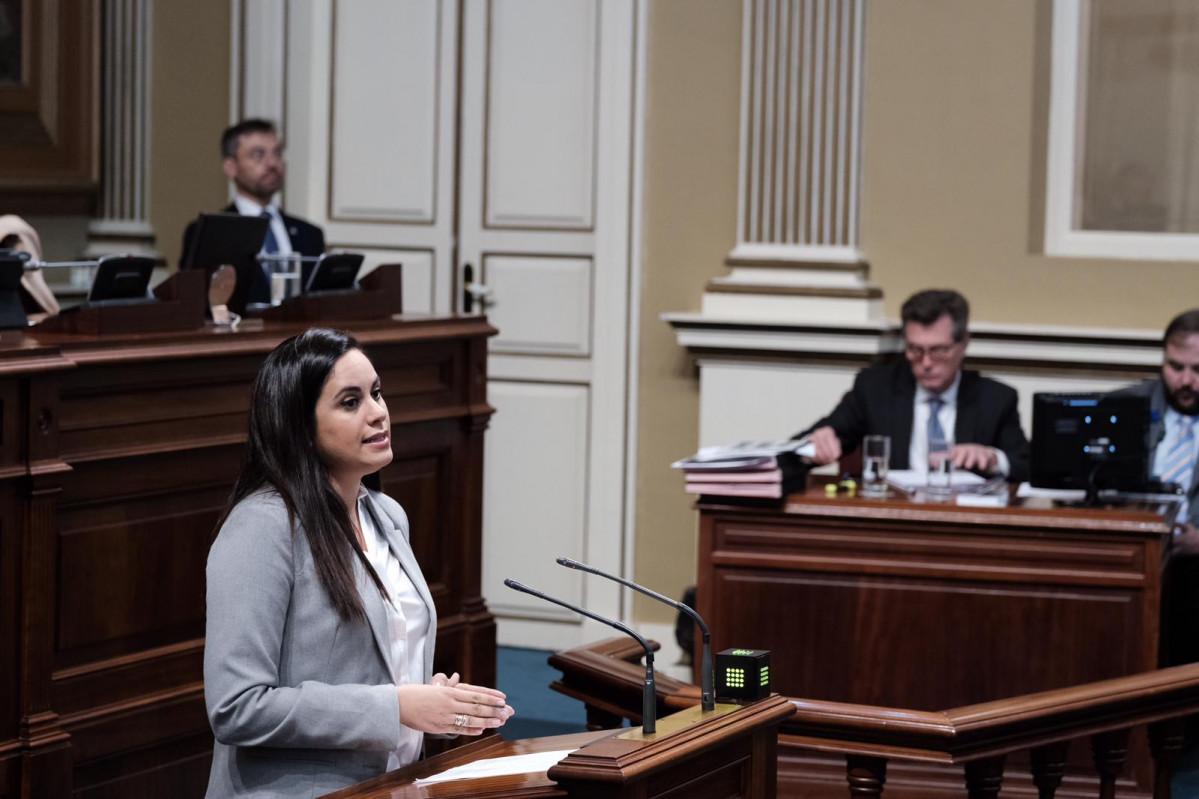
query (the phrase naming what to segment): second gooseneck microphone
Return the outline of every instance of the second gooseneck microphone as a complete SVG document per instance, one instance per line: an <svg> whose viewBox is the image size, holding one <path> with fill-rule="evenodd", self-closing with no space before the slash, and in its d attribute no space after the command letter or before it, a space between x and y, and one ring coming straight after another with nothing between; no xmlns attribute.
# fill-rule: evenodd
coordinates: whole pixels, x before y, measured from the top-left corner
<svg viewBox="0 0 1199 799"><path fill-rule="evenodd" d="M707 712L713 711L715 707L712 657L710 649L710 636L706 623L695 610L683 603L628 580L566 557L557 557L556 562L561 565L609 579L668 605L690 617L699 626L702 636L701 691L702 711Z"/></svg>
<svg viewBox="0 0 1199 799"><path fill-rule="evenodd" d="M621 631L637 640L644 649L646 669L643 690L643 733L652 734L656 732L656 689L653 666L654 655L652 647L643 637L624 624L604 617L563 600L549 596L542 592L509 578L504 580L504 584L510 588L558 605Z"/></svg>

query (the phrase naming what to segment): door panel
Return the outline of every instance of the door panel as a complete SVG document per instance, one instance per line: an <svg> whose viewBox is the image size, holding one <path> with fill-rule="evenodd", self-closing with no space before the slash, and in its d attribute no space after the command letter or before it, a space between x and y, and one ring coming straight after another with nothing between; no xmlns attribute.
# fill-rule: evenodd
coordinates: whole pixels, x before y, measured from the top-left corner
<svg viewBox="0 0 1199 799"><path fill-rule="evenodd" d="M633 164L635 0L298 0L289 7L286 87L290 207L324 225L330 247L363 251L368 269L387 261L404 263L404 312L462 312L465 267L469 264L483 302L474 304L501 332L490 341L488 401L496 408L486 446L483 573L485 599L498 614L500 642L548 647L568 646L599 635L566 614L516 601L501 578L535 566L537 581L611 617L622 615L618 587L594 578L585 581L553 564L553 555L566 555L621 573L625 521L630 230Z"/></svg>
<svg viewBox="0 0 1199 799"><path fill-rule="evenodd" d="M491 353L537 353L587 357L591 348L592 296L591 287L593 259L582 257L484 255L482 277L494 293L495 300L488 309L489 320L501 331L491 342Z"/></svg>
<svg viewBox="0 0 1199 799"><path fill-rule="evenodd" d="M419 0L338 0L335 10L332 130L330 140L331 161L330 218L347 221L387 221L431 224L437 220L438 107L441 95L439 20L441 6Z"/></svg>
<svg viewBox="0 0 1199 799"><path fill-rule="evenodd" d="M605 634L502 588L502 578L523 573L547 591L584 601L588 609L616 618L622 614L616 585L595 577L584 580L554 564L554 556L566 555L619 574L623 549L628 270L628 220L630 207L633 3L622 0L465 0L463 7L461 131L460 263L472 265L485 297L482 310L501 333L490 341L489 400L497 410L489 435L484 483L484 595L499 619L500 643L556 648Z"/></svg>
<svg viewBox="0 0 1199 799"><path fill-rule="evenodd" d="M396 260L404 263L405 312L452 312L454 205L456 194L456 110L458 39L458 4L436 0L306 0L295 3L288 22L287 127L289 167L288 206L325 228L328 248L368 252L367 267ZM370 251L398 251L400 257Z"/></svg>
<svg viewBox="0 0 1199 799"><path fill-rule="evenodd" d="M554 557L581 552L586 529L588 420L588 389L582 386L493 381L489 385L489 401L505 410L492 419L485 459L484 504L484 593L491 611L501 617L508 616L576 622L575 614L530 596L504 588L503 578L512 577L553 595L576 603L583 602L581 573L554 565ZM528 502L534 492L538 498L534 505Z"/></svg>
<svg viewBox="0 0 1199 799"><path fill-rule="evenodd" d="M594 187L598 13L597 0L524 0L488 4L487 22L486 131L486 226L589 229L592 225L592 202Z"/></svg>

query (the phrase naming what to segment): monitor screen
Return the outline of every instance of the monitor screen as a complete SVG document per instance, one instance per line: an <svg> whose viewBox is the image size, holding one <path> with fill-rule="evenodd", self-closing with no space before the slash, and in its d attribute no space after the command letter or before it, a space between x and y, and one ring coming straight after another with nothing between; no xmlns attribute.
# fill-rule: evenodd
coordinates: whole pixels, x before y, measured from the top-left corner
<svg viewBox="0 0 1199 799"><path fill-rule="evenodd" d="M1151 415L1149 398L1099 393L1036 393L1033 398L1033 426L1031 448L1031 484L1036 487L1049 488L1130 491L1145 491L1148 484L1150 460L1148 436Z"/></svg>
<svg viewBox="0 0 1199 799"><path fill-rule="evenodd" d="M248 302L266 302L270 300L270 286L256 258L266 237L269 222L266 218L229 213L202 214L198 217L194 234L188 251L184 253L181 266L185 268L203 268L210 277L220 265L229 264L237 271L237 284L227 304L230 310L239 314L243 313Z"/></svg>
<svg viewBox="0 0 1199 799"><path fill-rule="evenodd" d="M327 253L321 256L314 269L308 274L304 290L306 294L350 290L354 288L357 276L364 260L363 253Z"/></svg>
<svg viewBox="0 0 1199 799"><path fill-rule="evenodd" d="M93 305L106 302L151 301L148 289L155 263L153 259L144 257L112 255L100 258L87 299L88 304Z"/></svg>

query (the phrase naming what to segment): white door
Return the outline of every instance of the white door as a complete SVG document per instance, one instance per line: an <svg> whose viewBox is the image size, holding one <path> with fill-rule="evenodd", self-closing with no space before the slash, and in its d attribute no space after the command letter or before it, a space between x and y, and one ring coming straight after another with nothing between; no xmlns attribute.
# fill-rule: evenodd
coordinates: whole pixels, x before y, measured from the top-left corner
<svg viewBox="0 0 1199 799"><path fill-rule="evenodd" d="M554 558L563 554L620 574L623 536L628 301L633 35L633 0L465 0L463 13L459 233L460 276L468 271L488 293L483 310L500 333L490 341L489 401L496 409L486 442L483 589L489 607L499 618L500 644L562 648L604 632L580 625L579 616L502 586L509 576L613 618L621 616L617 586L555 565Z"/></svg>
<svg viewBox="0 0 1199 799"><path fill-rule="evenodd" d="M500 332L491 342L489 400L496 409L486 441L483 592L497 618L499 643L560 648L608 634L574 615L503 587L502 578L513 577L613 618L622 616L616 585L557 567L553 558L563 554L621 574L624 543L628 302L635 0L295 0L252 28L287 64L282 77L249 66L242 72L246 96L273 96L271 86L285 85L289 167L287 207L325 227L329 246L364 251L369 263L404 262L404 311L461 312L466 266L491 293L485 312Z"/></svg>
<svg viewBox="0 0 1199 799"><path fill-rule="evenodd" d="M328 247L365 252L367 270L380 263L403 263L403 312L452 312L455 272L453 259L456 137L455 133L458 3L435 0L292 0L287 16L287 90L288 208L324 227Z"/></svg>

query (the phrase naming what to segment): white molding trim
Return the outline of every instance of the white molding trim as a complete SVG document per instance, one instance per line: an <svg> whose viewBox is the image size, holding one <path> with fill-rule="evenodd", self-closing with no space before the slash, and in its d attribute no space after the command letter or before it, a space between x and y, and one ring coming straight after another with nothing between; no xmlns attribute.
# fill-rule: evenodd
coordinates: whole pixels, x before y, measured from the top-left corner
<svg viewBox="0 0 1199 799"><path fill-rule="evenodd" d="M634 0L633 116L631 125L632 149L631 155L628 257L628 334L626 355L625 454L624 522L622 540L621 573L631 579L635 578L637 495L637 470L639 423L638 409L640 356L641 294L643 267L645 180L645 153L646 106L648 86L648 12L649 0ZM621 591L619 618L626 623L632 623L633 609L632 591L626 589Z"/></svg>
<svg viewBox="0 0 1199 799"><path fill-rule="evenodd" d="M731 260L746 259L777 259L798 261L845 263L850 264L859 263L865 260L863 253L855 246L830 246L774 244L739 242L729 254L727 258Z"/></svg>
<svg viewBox="0 0 1199 799"><path fill-rule="evenodd" d="M797 260L829 260L818 251L856 247L861 143L864 0L742 0L742 46L738 183L738 244L801 245L815 252L795 251Z"/></svg>
<svg viewBox="0 0 1199 799"><path fill-rule="evenodd" d="M721 360L759 357L753 353L768 353L801 359L813 355L838 355L866 359L880 354L898 352L903 344L899 322L892 320L877 324L802 324L768 323L757 320L718 320L696 313L663 313L662 318L674 328L678 344L707 358L709 353L722 353ZM1161 331L1054 326L974 323L966 358L994 363L1048 363L1085 370L1095 366L1133 371L1152 371L1161 364Z"/></svg>
<svg viewBox="0 0 1199 799"><path fill-rule="evenodd" d="M1076 226L1076 179L1082 154L1079 120L1083 115L1081 105L1086 99L1079 93L1080 75L1085 73L1082 48L1082 34L1089 9L1089 0L1055 0L1053 10L1051 64L1051 83L1046 174L1046 192L1044 250L1049 256L1114 258L1136 260L1182 261L1199 259L1199 234L1098 231L1079 230Z"/></svg>
<svg viewBox="0 0 1199 799"><path fill-rule="evenodd" d="M241 41L235 41L234 61L240 62L238 73L241 80L237 100L241 106L235 110L239 118L262 117L274 122L281 132L287 131L287 28L288 8L284 0L254 0L248 3L243 0L237 25L241 27Z"/></svg>
<svg viewBox="0 0 1199 799"><path fill-rule="evenodd" d="M229 125L235 124L240 114L240 91L242 76L242 67L240 55L240 46L242 34L241 16L242 0L230 0L230 72L229 95Z"/></svg>
<svg viewBox="0 0 1199 799"><path fill-rule="evenodd" d="M116 253L128 253L157 258L153 228L149 220L150 190L151 116L153 45L153 3L148 0L112 0L104 4L101 24L104 44L102 49L101 176L98 216L88 224L89 241L85 251L87 258Z"/></svg>

